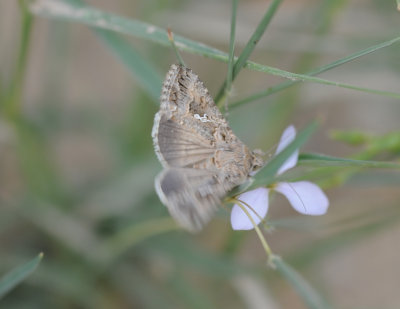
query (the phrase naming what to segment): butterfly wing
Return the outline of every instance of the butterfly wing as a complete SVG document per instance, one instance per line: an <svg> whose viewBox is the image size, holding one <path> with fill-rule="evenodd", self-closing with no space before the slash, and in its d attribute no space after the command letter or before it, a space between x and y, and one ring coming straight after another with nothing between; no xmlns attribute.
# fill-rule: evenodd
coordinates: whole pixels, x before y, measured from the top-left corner
<svg viewBox="0 0 400 309"><path fill-rule="evenodd" d="M170 69L163 84L160 107L161 112L169 113L171 112L182 115L192 114L193 115L197 114L202 116L206 114L214 119L218 119L222 122L226 123L226 121L217 107L207 89L199 78L191 69L173 64Z"/></svg>
<svg viewBox="0 0 400 309"><path fill-rule="evenodd" d="M227 127L226 121L216 106L203 83L199 80L198 76L189 69L181 66L172 65L164 82L162 91L160 111L156 114L153 127L152 134L155 150L158 157L164 167L170 166L179 167L194 167L194 165L208 160L215 154L216 146L215 133L218 128Z"/></svg>
<svg viewBox="0 0 400 309"><path fill-rule="evenodd" d="M156 154L164 167L172 166L177 167L192 167L197 163L210 159L215 154L215 147L212 143L197 132L189 125L183 125L178 123L172 119L168 119L165 115L160 115L160 117L157 121L157 131L153 135Z"/></svg>
<svg viewBox="0 0 400 309"><path fill-rule="evenodd" d="M165 168L156 178L155 185L157 193L162 201L167 207L170 213L182 226L190 231L194 232L198 231L210 220L221 201L221 198L225 195L227 191L217 175L205 170L189 168Z"/></svg>
<svg viewBox="0 0 400 309"><path fill-rule="evenodd" d="M182 226L191 231L198 231L210 220L221 200L228 191L245 180L248 175L252 158L248 149L232 132L204 85L190 69L182 66L172 65L166 76L162 90L160 110L155 117L152 133L155 151L164 169L157 177L155 182L156 190L161 200L168 208L170 213Z"/></svg>

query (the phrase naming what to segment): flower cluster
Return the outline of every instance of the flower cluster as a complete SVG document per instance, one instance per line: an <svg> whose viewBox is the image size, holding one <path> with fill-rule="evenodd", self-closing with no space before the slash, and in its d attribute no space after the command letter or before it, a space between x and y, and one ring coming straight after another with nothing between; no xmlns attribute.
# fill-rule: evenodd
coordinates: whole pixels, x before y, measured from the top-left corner
<svg viewBox="0 0 400 309"><path fill-rule="evenodd" d="M307 181L299 181L297 182L279 182L273 185L268 188L262 187L241 194L236 199L241 202L242 206L247 208L248 212L251 216L256 224L259 224L266 215L269 207L269 192L273 190L284 195L295 210L303 214L310 215L321 215L326 213L329 205L328 199L322 190L314 183ZM231 225L234 230L250 230L254 228L253 224L241 207L236 204L232 207L231 216ZM275 155L279 153L293 141L296 135L296 130L293 126L289 126L283 133L277 148ZM280 175L297 164L298 156L298 149L285 161L276 174Z"/></svg>

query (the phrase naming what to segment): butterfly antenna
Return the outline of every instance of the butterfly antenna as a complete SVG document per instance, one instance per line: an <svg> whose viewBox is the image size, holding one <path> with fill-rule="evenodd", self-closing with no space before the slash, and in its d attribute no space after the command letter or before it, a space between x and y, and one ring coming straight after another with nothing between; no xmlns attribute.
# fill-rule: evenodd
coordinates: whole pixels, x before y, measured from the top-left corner
<svg viewBox="0 0 400 309"><path fill-rule="evenodd" d="M277 142L275 143L271 146L270 146L266 152L263 152L263 156L266 156L268 161L270 159L274 156L274 153L276 150L279 143L280 142Z"/></svg>
<svg viewBox="0 0 400 309"><path fill-rule="evenodd" d="M271 146L270 146L266 152L262 152L263 157L264 156L267 156L267 160L268 159L274 156L273 152L276 151L277 148L281 141L279 141L275 143ZM282 141L285 141L290 138L292 138L292 136L288 136Z"/></svg>
<svg viewBox="0 0 400 309"><path fill-rule="evenodd" d="M170 28L167 28L167 32L168 38L174 51L180 65L186 67L186 66L176 46L174 39L173 33Z"/></svg>
<svg viewBox="0 0 400 309"><path fill-rule="evenodd" d="M307 209L303 201L300 196L291 184L291 183L288 182L287 184L288 184L290 188L294 191L297 197L298 197L301 202L304 209L305 213L308 213Z"/></svg>

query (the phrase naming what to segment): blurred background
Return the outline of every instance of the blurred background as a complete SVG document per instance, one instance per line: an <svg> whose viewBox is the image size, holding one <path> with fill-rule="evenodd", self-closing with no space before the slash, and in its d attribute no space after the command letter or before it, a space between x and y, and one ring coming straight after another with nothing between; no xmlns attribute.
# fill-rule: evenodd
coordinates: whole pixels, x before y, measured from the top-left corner
<svg viewBox="0 0 400 309"><path fill-rule="evenodd" d="M217 216L201 233L193 235L176 228L154 191L154 178L161 169L152 147L151 130L158 105L102 41L85 25L35 17L23 19L18 1L0 1L0 8L0 208L0 275L43 252L45 258L32 276L0 301L0 308L306 308L290 284L266 265L266 258L255 232L233 232L230 227L228 209L221 209ZM336 308L400 308L400 246L400 177L398 171L300 166L296 172L322 185L330 200L330 209L324 217L307 217L296 214L284 198L273 196L268 218L274 229L266 235L271 248L299 272ZM229 110L229 121L235 133L251 148L270 150L277 142L283 129L292 123L299 129L319 116L324 122L301 150L336 156L373 160L400 161L400 99L311 83L302 83L276 94ZM367 0L303 1L285 0L250 58L256 62L298 73L326 64L399 35L400 16L395 1ZM228 52L231 8L231 1L94 0L86 2L101 10L165 28L169 26L175 33ZM400 92L400 44L395 44L324 73L321 77L368 88ZM240 52L268 7L268 0L239 1L236 36L236 55ZM183 52L184 60L201 78L214 96L226 77L227 64ZM125 36L129 41L158 71L161 79L176 60L171 48L160 46L145 40ZM234 83L233 101L275 85L284 79L244 69Z"/></svg>

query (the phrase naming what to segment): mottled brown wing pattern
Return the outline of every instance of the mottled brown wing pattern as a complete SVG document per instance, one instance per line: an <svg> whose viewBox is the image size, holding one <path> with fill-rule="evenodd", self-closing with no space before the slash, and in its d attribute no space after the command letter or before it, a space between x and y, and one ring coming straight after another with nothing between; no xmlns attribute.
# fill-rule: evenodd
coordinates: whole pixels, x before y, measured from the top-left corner
<svg viewBox="0 0 400 309"><path fill-rule="evenodd" d="M161 98L160 111L156 114L152 134L156 153L163 166L193 167L193 164L209 159L214 155L216 147L216 143L214 135L216 128L222 124L227 125L225 120L213 101L207 90L196 74L189 69L181 66L172 65L164 81Z"/></svg>
<svg viewBox="0 0 400 309"><path fill-rule="evenodd" d="M160 111L156 114L152 134L155 151L164 169L157 177L155 182L156 190L161 200L168 208L170 213L182 226L191 231L198 231L210 220L222 198L228 191L245 180L252 165L253 156L247 148L232 132L203 83L199 80L198 76L189 69L182 66L172 65L168 72L162 88Z"/></svg>
<svg viewBox="0 0 400 309"><path fill-rule="evenodd" d="M160 160L164 167L172 166L175 167L193 167L193 165L211 158L215 152L215 146L211 142L194 131L189 127L182 126L177 122L172 119L167 119L166 115L160 115L158 130L156 135L157 143L156 151Z"/></svg>
<svg viewBox="0 0 400 309"><path fill-rule="evenodd" d="M156 190L161 200L169 209L171 215L186 229L193 232L199 231L212 217L221 199L226 193L224 187L219 185L219 181L218 176L206 170L202 170L190 168L166 168L156 177Z"/></svg>

